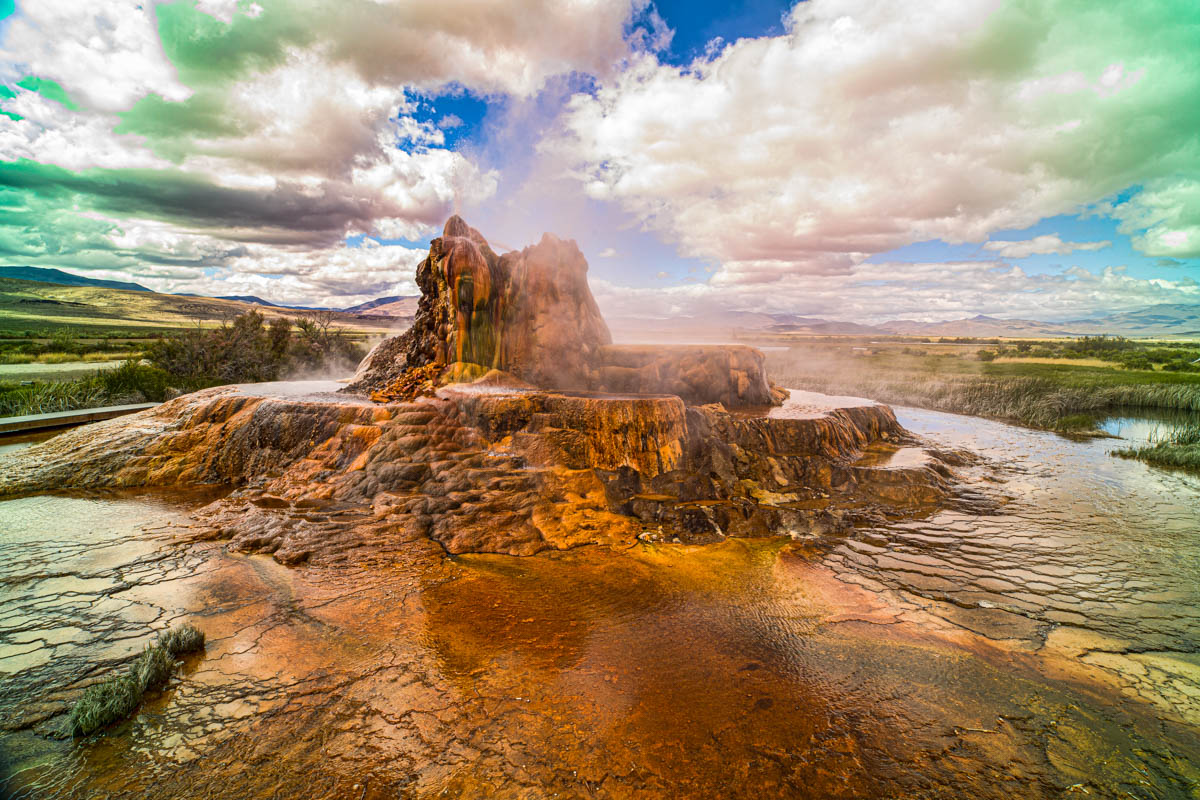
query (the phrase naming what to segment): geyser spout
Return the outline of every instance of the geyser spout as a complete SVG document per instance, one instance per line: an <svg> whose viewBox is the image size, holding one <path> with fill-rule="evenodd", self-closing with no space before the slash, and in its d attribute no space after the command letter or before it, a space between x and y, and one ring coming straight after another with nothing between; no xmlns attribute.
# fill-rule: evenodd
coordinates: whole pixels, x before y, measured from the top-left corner
<svg viewBox="0 0 1200 800"><path fill-rule="evenodd" d="M612 337L587 283L588 264L575 242L546 233L536 245L498 256L480 233L457 215L450 217L417 270L416 278L422 294L413 326L403 335L379 345L364 361L348 390L385 399L411 398L413 387L429 384L411 379L412 370L441 366L441 383L470 381L497 369L539 388L557 390L676 395L693 404L719 402L731 408L777 405L782 398L767 383L761 352L745 346L634 348L612 346Z"/></svg>

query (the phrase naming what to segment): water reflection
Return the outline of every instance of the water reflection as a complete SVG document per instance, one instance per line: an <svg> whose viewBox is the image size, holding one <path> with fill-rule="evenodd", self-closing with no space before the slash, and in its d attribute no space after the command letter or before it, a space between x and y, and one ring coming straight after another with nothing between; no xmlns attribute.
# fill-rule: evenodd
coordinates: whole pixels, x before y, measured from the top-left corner
<svg viewBox="0 0 1200 800"><path fill-rule="evenodd" d="M1125 440L1122 446L1138 446L1169 435L1173 431L1190 427L1200 426L1200 415L1195 412L1176 410L1158 410L1132 409L1123 412L1119 411L1099 422L1097 427L1107 433Z"/></svg>
<svg viewBox="0 0 1200 800"><path fill-rule="evenodd" d="M6 434L0 435L0 456L25 448L37 443L48 440L66 429L56 429L54 430L20 434Z"/></svg>

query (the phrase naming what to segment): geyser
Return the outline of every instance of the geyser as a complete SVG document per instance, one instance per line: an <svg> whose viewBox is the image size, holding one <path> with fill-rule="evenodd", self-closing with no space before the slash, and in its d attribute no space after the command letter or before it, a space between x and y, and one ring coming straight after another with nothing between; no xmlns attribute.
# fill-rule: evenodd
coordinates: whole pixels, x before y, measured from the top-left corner
<svg viewBox="0 0 1200 800"><path fill-rule="evenodd" d="M0 494L67 488L231 484L236 491L199 513L209 535L228 536L240 549L273 553L284 564L370 558L415 537L430 537L451 552L494 552L518 555L585 544L626 544L638 539L703 543L731 536L802 535L836 529L877 513L927 508L946 496L950 472L935 455L893 463L878 451L915 444L886 406L792 393L770 387L759 351L744 346L615 347L586 282L586 261L574 243L547 234L537 245L497 257L480 234L453 216L417 271L422 296L413 328L373 349L350 384L285 383L221 387L183 396L147 412L79 429L13 455L0 473Z"/></svg>
<svg viewBox="0 0 1200 800"><path fill-rule="evenodd" d="M537 245L497 256L481 234L454 215L417 269L416 278L422 294L413 326L403 335L384 341L367 356L347 391L408 399L417 383L405 377L413 369L440 365L442 383L474 380L494 368L539 388L573 391L675 395L692 404L720 402L728 408L778 406L784 393L773 392L767 381L761 353L749 347L616 347L587 284L587 263L576 244L546 233Z"/></svg>

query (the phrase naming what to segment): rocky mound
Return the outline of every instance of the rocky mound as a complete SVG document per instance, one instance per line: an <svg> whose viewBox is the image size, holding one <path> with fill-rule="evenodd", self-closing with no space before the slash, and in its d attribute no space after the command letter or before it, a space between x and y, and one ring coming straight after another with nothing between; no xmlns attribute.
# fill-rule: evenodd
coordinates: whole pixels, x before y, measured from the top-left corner
<svg viewBox="0 0 1200 800"><path fill-rule="evenodd" d="M287 383L218 388L181 397L150 411L76 430L7 457L0 467L0 494L76 488L226 484L237 489L201 514L208 530L246 550L270 552L286 564L363 556L363 548L386 552L395 542L427 535L452 553L491 552L519 555L586 544L627 544L643 539L700 543L732 536L807 535L844 527L867 515L926 509L946 497L949 473L943 460L931 455L892 464L888 453L911 440L887 407L871 403L777 407L786 395L768 384L761 353L749 347L615 347L587 285L585 261L574 243L547 235L535 246L498 257L479 233L453 216L417 272L422 295L413 329L378 346L364 362L348 395L335 384Z"/></svg>
<svg viewBox="0 0 1200 800"><path fill-rule="evenodd" d="M446 222L443 236L432 241L429 254L417 268L416 279L422 293L413 326L401 336L385 341L368 355L348 391L362 393L382 389L405 371L430 364L471 365L477 369L459 367L462 377L475 378L490 369L500 369L538 386L572 390L595 389L594 365L600 346L611 344L611 336L586 282L587 263L575 243L548 234L536 245L498 257L481 234L455 215Z"/></svg>
<svg viewBox="0 0 1200 800"><path fill-rule="evenodd" d="M225 483L236 490L199 515L209 535L228 538L241 550L273 553L283 564L362 558L418 536L431 537L452 553L491 552L520 555L587 544L627 545L638 539L703 543L734 536L801 535L837 530L872 514L922 511L946 497L947 467L932 456L899 469L883 468L863 454L912 442L887 407L875 404L802 410L792 415L733 414L717 405L687 407L679 397L570 394L509 386L496 373L475 384L442 388L435 397L384 405L335 393L338 384L270 384L217 388L184 396L149 411L81 428L6 457L0 472L0 494L101 487L177 487Z"/></svg>

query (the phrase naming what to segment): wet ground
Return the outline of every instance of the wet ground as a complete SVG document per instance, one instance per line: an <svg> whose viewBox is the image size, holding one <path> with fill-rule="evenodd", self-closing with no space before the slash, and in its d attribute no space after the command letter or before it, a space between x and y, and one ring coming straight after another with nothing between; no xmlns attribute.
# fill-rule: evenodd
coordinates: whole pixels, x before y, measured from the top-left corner
<svg viewBox="0 0 1200 800"><path fill-rule="evenodd" d="M592 547L537 557L447 556L429 539L400 542L352 568L287 569L264 557L228 553L221 542L194 541L187 513L209 497L158 494L22 498L0 504L0 794L18 797L905 797L1197 797L1200 782L1200 480L1105 455L1119 440L1074 441L967 417L898 408L901 423L943 447L975 450L986 460L964 470L967 491L987 500L994 513L941 512L923 519L897 520L833 540L738 540L698 547L640 544L624 552ZM157 630L186 618L207 632L208 646L132 720L90 740L61 738L62 714L85 684L117 670ZM872 457L902 466L921 455L906 448Z"/></svg>

